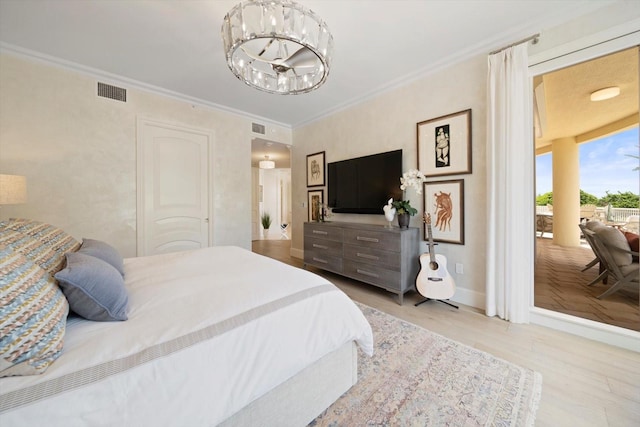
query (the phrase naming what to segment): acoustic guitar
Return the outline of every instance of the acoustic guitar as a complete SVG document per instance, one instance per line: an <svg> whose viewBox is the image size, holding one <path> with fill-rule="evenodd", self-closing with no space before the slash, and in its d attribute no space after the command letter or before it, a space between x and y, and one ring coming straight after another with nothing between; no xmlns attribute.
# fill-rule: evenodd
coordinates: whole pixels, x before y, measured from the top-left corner
<svg viewBox="0 0 640 427"><path fill-rule="evenodd" d="M453 279L449 274L446 267L447 261L445 256L435 253L431 227L431 214L424 213L423 218L428 234L429 254L421 254L420 259L421 269L416 280L416 287L418 292L426 298L436 300L443 300L451 298L455 292L455 284Z"/></svg>

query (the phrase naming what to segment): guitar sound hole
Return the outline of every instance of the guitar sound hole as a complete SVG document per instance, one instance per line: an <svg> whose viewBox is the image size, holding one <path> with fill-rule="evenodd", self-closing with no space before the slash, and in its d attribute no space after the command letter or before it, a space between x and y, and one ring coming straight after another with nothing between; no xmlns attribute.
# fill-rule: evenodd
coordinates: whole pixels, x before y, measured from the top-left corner
<svg viewBox="0 0 640 427"><path fill-rule="evenodd" d="M430 269L436 271L434 270L438 270L439 266L437 262L433 261L435 262L430 262L429 265Z"/></svg>

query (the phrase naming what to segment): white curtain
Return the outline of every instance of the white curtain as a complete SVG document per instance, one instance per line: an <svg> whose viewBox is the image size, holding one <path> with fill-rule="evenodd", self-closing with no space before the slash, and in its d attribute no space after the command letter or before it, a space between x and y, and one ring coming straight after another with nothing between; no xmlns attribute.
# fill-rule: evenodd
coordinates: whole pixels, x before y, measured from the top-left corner
<svg viewBox="0 0 640 427"><path fill-rule="evenodd" d="M489 202L487 236L487 288L486 315L499 317L517 323L529 323L529 307L532 305L534 260L534 202L533 165L534 153L532 107L532 85L528 70L527 44L523 43L489 56L487 118L487 192Z"/></svg>

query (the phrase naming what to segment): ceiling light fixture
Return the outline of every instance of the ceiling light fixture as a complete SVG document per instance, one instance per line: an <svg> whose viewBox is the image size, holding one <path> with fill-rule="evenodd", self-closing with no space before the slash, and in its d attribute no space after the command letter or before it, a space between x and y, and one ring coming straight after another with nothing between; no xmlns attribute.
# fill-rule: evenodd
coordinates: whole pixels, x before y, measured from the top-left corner
<svg viewBox="0 0 640 427"><path fill-rule="evenodd" d="M620 93L620 88L616 86L612 87L609 87L598 90L592 93L590 97L591 101L600 101L612 98L618 96Z"/></svg>
<svg viewBox="0 0 640 427"><path fill-rule="evenodd" d="M247 84L260 90L277 94L300 94L314 90L325 82L329 72L333 47L333 38L325 22L312 11L290 0L252 0L241 2L231 9L224 18L221 31L227 64L236 77Z"/></svg>
<svg viewBox="0 0 640 427"><path fill-rule="evenodd" d="M259 168L262 169L271 169L275 168L275 162L271 160L269 160L269 156L267 155L265 155L265 160L260 161L259 164Z"/></svg>

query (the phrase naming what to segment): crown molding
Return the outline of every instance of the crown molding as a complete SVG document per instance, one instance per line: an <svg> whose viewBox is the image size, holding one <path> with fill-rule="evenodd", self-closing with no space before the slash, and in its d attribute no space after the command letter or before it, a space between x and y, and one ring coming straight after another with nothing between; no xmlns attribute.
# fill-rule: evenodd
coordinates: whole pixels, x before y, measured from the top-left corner
<svg viewBox="0 0 640 427"><path fill-rule="evenodd" d="M194 105L238 116L249 120L282 127L288 129L292 129L291 125L279 122L260 116L255 115L239 110L180 93L132 79L80 64L3 42L0 42L0 54L7 54L69 71L75 72L86 76L100 80L105 80L113 84L124 86L128 88L139 90Z"/></svg>

